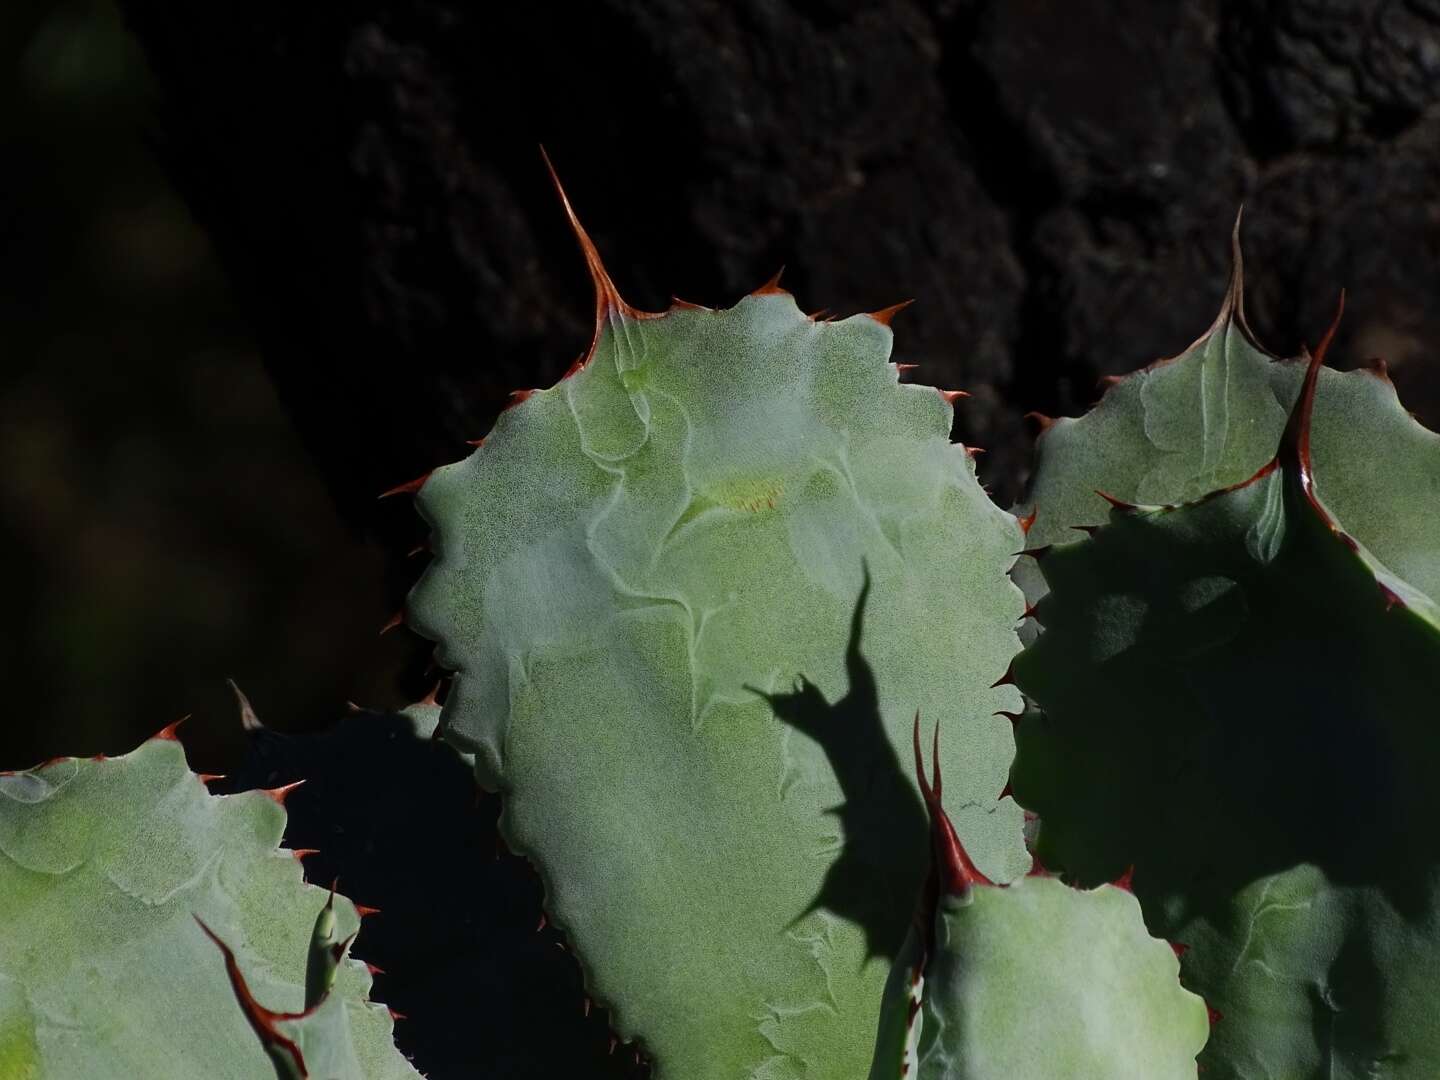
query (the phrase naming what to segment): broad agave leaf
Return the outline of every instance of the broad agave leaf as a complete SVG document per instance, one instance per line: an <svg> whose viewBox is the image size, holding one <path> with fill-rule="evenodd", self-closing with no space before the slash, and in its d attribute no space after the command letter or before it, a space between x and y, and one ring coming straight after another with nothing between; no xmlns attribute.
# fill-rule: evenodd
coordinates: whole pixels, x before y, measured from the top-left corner
<svg viewBox="0 0 1440 1080"><path fill-rule="evenodd" d="M0 1071L5 1080L196 1080L404 1080L419 1077L394 1047L389 1011L366 1000L371 978L362 963L339 957L360 922L351 902L304 883L299 859L278 847L287 817L277 796L264 791L213 797L186 764L182 748L169 729L125 756L111 759L58 759L32 770L0 775ZM307 955L312 945L324 946L328 958L316 959L311 999L306 996Z"/></svg>
<svg viewBox="0 0 1440 1080"><path fill-rule="evenodd" d="M976 803L960 811L957 824L988 873L1003 881L1027 867L1014 801L997 802L1014 748L1009 722L992 715L1019 702L1013 687L990 688L1015 653L1022 598L1004 574L1021 542L1016 522L986 499L965 449L948 443L952 395L897 382L887 313L829 322L809 318L773 283L724 312L678 304L660 316L637 313L620 299L576 223L597 287L597 328L590 353L558 386L522 395L470 458L432 473L418 499L433 527L436 558L410 598L411 623L440 643L439 661L459 674L443 708L442 734L475 757L479 781L506 793L502 828L511 847L534 858L547 887L547 910L570 935L596 997L609 1004L621 1034L642 1039L663 1078L853 1078L866 1070L884 975L903 939L913 891L924 874L923 834L905 830L924 813L897 756L916 706L945 724L956 791Z"/></svg>
<svg viewBox="0 0 1440 1080"><path fill-rule="evenodd" d="M1039 870L1006 886L996 886L975 868L953 830L941 802L941 775L937 767L929 784L924 780L917 716L914 734L916 769L930 809L934 868L905 949L887 984L871 1080L1196 1080L1196 1057L1210 1032L1205 1002L1180 986L1175 950L1147 933L1139 906L1123 881L1079 890Z"/></svg>
<svg viewBox="0 0 1440 1080"><path fill-rule="evenodd" d="M1041 818L1037 855L1083 883L1100 881L1133 864L1133 886L1153 932L1187 944L1182 977L1221 1014L1202 1061L1207 1078L1319 1080L1339 1076L1419 1080L1440 1074L1440 817L1440 609L1357 539L1365 525L1420 567L1436 550L1397 542L1395 533L1421 534L1414 522L1391 529L1383 522L1424 512L1417 497L1390 506L1382 489L1352 523L1336 514L1312 447L1340 445L1323 431L1342 414L1321 412L1323 346L1312 361L1277 455L1251 478L1179 506L1117 506L1090 539L1054 547L1039 561L1051 591L1037 606L1043 633L1013 667L1016 681L1041 709L1020 720L1014 790ZM1366 448L1401 474L1426 473L1403 439Z"/></svg>
<svg viewBox="0 0 1440 1080"><path fill-rule="evenodd" d="M1213 327L1179 356L1158 362L1113 382L1097 405L1083 417L1048 420L1038 442L1035 473L1017 513L1029 523L1027 546L1036 549L1075 538L1073 529L1104 524L1110 508L1098 491L1138 505L1178 504L1250 477L1271 458L1304 378L1304 362L1277 359L1260 347L1246 322L1237 220L1230 286ZM1321 370L1317 389L1312 453L1315 478L1335 516L1389 569L1432 598L1440 598L1440 516L1420 509L1440 501L1440 439L1403 410L1381 364L1349 371ZM1013 575L1032 603L1044 594L1044 578L1031 559L1023 559Z"/></svg>

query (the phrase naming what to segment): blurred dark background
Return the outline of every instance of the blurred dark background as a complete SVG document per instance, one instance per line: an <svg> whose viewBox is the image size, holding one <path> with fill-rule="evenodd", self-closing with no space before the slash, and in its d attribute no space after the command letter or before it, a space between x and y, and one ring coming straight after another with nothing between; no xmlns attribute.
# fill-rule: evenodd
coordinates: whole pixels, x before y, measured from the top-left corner
<svg viewBox="0 0 1440 1080"><path fill-rule="evenodd" d="M920 364L916 379L969 390L955 437L986 448L981 476L1003 503L1021 490L1030 446L1025 412L1079 413L1095 398L1097 379L1181 350L1211 322L1225 284L1229 226L1243 201L1251 323L1277 353L1317 338L1343 285L1350 300L1334 361L1387 360L1406 405L1434 427L1440 413L1440 0L532 0L519 4L368 0L333 3L14 0L0 8L0 597L0 662L10 702L0 737L0 769L63 753L121 752L178 715L196 768L227 772L248 752L224 678L235 677L272 729L300 733L328 727L350 699L392 710L430 687L429 648L404 629L378 635L420 567L424 530L405 499L376 495L463 453L515 387L549 385L589 341L590 287L537 152L543 142L628 300L662 308L671 296L726 306L780 268L803 308L846 314L917 299L897 321L896 358Z"/></svg>

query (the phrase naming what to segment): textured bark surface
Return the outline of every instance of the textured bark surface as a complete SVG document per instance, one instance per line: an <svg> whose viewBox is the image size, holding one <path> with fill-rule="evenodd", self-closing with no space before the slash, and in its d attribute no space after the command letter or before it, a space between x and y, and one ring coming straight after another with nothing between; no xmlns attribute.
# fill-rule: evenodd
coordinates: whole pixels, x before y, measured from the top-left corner
<svg viewBox="0 0 1440 1080"><path fill-rule="evenodd" d="M1440 5L1433 0L1287 0L923 2L604 0L578 7L544 0L514 6L380 0L306 10L265 0L185 12L147 0L125 2L165 92L162 132L168 160L247 300L281 391L343 506L357 520L373 519L373 494L460 453L515 387L549 383L587 342L588 284L538 160L544 142L628 298L659 307L671 296L725 305L784 265L802 304L847 313L916 297L899 326L898 350L927 380L972 390L956 434L991 449L986 476L1001 496L1017 490L1027 451L1018 418L1028 409L1076 411L1092 397L1095 379L1179 350L1208 324L1223 286L1227 228L1243 200L1254 282L1253 319L1277 351L1291 351L1316 330L1342 284L1355 311L1336 356L1385 351L1422 413L1435 396L1406 386L1422 342L1440 338L1440 185Z"/></svg>

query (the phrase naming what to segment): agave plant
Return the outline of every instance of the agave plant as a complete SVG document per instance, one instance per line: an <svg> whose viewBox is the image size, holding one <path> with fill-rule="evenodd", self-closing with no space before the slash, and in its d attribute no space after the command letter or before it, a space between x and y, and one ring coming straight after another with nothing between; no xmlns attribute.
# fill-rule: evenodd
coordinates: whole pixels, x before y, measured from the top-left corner
<svg viewBox="0 0 1440 1080"><path fill-rule="evenodd" d="M391 1013L368 999L371 977L364 964L345 956L365 909L304 881L299 852L280 847L288 788L216 797L188 766L172 725L122 758L57 759L29 771L0 774L0 1075L10 1080L222 1078L237 1080L405 1080L419 1075L393 1046Z"/></svg>
<svg viewBox="0 0 1440 1080"><path fill-rule="evenodd" d="M805 316L775 280L722 311L682 303L652 314L625 304L565 201L597 291L590 349L555 387L523 391L469 456L409 485L432 528L433 561L410 596L409 617L455 676L442 705L428 699L406 720L463 751L480 786L503 794L503 840L533 861L594 998L611 1008L617 1035L645 1048L659 1080L1081 1080L1368 1076L1418 1080L1440 1074L1437 815L1440 551L1431 508L1440 492L1440 439L1406 415L1382 371L1325 369L1333 328L1313 354L1285 362L1262 350L1245 322L1240 257L1216 324L1183 354L1115 381L1089 415L1048 423L1027 497L1012 514L992 504L949 428L962 393L908 384L891 358L893 308L840 320ZM393 1046L391 1015L368 1000L369 972L346 952L364 909L304 879L295 853L280 849L284 790L212 797L168 730L122 759L57 762L0 778L0 1077L388 1078L418 1075ZM920 754L920 713L936 727L928 777Z"/></svg>

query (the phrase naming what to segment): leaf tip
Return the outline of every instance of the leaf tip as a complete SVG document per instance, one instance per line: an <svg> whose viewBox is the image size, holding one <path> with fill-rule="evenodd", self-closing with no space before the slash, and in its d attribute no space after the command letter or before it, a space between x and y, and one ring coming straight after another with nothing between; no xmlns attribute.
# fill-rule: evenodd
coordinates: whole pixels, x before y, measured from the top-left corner
<svg viewBox="0 0 1440 1080"><path fill-rule="evenodd" d="M640 314L627 303L619 293L604 265L596 246L579 219L567 194L564 189L554 165L545 149L541 145L540 152L571 229L582 251L595 293L596 317L597 328L612 313L635 317Z"/></svg>

